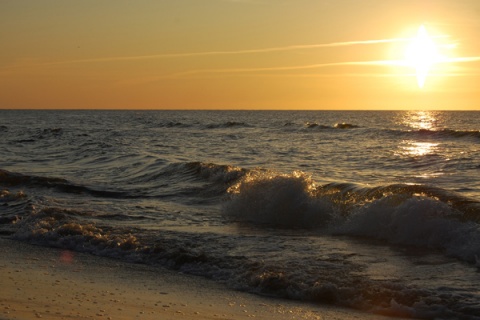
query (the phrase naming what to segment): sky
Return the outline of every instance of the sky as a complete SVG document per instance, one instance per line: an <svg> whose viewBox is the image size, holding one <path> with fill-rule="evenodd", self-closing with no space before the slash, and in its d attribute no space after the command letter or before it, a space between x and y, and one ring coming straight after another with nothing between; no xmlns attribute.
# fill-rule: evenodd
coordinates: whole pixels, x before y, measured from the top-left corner
<svg viewBox="0 0 480 320"><path fill-rule="evenodd" d="M207 109L370 110L428 109L445 110L480 110L480 1L474 0L157 0L0 0L0 109ZM422 46L411 49L422 25L431 47ZM424 69L424 84L420 87L417 74L420 68Z"/></svg>

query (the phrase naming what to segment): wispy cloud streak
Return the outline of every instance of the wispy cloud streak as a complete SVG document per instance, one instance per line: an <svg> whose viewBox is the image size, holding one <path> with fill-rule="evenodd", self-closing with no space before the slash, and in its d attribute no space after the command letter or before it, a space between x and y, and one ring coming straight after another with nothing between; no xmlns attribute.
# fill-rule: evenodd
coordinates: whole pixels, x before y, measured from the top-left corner
<svg viewBox="0 0 480 320"><path fill-rule="evenodd" d="M402 60L373 60L369 61L356 61L338 62L314 64L307 65L291 66L266 67L248 68L236 68L214 69L204 69L192 70L174 74L173 77L178 77L201 74L239 73L266 72L303 70L312 69L316 69L339 66L391 66L410 67L406 61ZM448 58L443 59L436 63L457 63L480 62L480 56L477 57L470 57Z"/></svg>
<svg viewBox="0 0 480 320"><path fill-rule="evenodd" d="M394 38L390 39L365 40L340 42L320 44L296 45L277 47L254 49L215 51L196 52L184 53L171 53L167 54L145 55L135 56L113 57L98 58L51 62L45 63L42 65L55 65L68 64L83 63L106 62L127 61L144 60L187 57L204 56L229 55L256 54L287 51L302 50L320 48L336 47L360 45L378 44L410 41L412 38Z"/></svg>
<svg viewBox="0 0 480 320"><path fill-rule="evenodd" d="M250 72L273 71L285 71L298 70L313 69L329 67L338 66L351 66L355 65L362 66L362 65L367 66L387 66L400 65L405 63L399 60L375 60L373 61L364 61L342 62L326 63L306 65L294 66L266 67L250 68L210 69L206 69L192 70L180 73L175 74L174 76L183 76L206 73L246 73Z"/></svg>
<svg viewBox="0 0 480 320"><path fill-rule="evenodd" d="M441 60L440 63L444 63L459 62L476 62L480 61L480 56L476 56L478 57L466 57L450 58L446 58Z"/></svg>

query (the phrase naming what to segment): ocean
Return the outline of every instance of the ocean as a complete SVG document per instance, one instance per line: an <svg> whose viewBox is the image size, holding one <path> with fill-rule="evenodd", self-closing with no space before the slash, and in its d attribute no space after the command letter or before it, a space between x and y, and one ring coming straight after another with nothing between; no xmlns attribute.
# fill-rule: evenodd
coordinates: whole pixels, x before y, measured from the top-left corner
<svg viewBox="0 0 480 320"><path fill-rule="evenodd" d="M169 268L222 283L232 290L240 290L260 295L352 308L380 314L428 319L480 319L480 112L446 111L172 111L0 110L0 236L18 241L114 258L129 262Z"/></svg>

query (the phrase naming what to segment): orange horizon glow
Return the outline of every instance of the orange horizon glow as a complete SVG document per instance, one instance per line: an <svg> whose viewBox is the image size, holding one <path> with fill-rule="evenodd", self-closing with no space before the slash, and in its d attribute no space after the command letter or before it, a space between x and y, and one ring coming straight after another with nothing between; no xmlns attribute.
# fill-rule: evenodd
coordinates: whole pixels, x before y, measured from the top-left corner
<svg viewBox="0 0 480 320"><path fill-rule="evenodd" d="M56 0L39 1L30 0L20 1L0 1L2 49L0 53L0 109L223 109L402 110L406 109L465 110L479 110L480 92L477 87L480 77L480 43L475 31L480 24L473 12L480 9L480 4L473 0L465 0L460 4L445 0L419 2L412 0L392 1L366 0L362 2L347 0L338 4L308 0L293 2L278 0L209 0L159 1L143 0L133 3L128 0L66 3Z"/></svg>

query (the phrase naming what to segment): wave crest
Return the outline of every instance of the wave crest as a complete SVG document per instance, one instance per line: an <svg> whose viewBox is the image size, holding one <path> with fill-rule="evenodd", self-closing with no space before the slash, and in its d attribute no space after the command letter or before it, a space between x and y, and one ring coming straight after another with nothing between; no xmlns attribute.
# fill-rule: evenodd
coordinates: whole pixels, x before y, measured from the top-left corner
<svg viewBox="0 0 480 320"><path fill-rule="evenodd" d="M404 245L409 245L445 251L448 255L453 256L472 263L476 263L477 256L480 252L480 227L474 221L463 221L454 218L460 217L464 214L443 201L425 196L409 196L396 194L382 198L356 210L343 224L336 229L336 233L366 237L386 240L390 243Z"/></svg>
<svg viewBox="0 0 480 320"><path fill-rule="evenodd" d="M294 172L290 174L277 174L266 171L255 170L250 172L237 183L228 189L232 199L224 207L224 213L230 218L236 221L278 226L282 227L305 228L324 225L332 216L331 206L315 197L316 186L312 179L303 172Z"/></svg>

